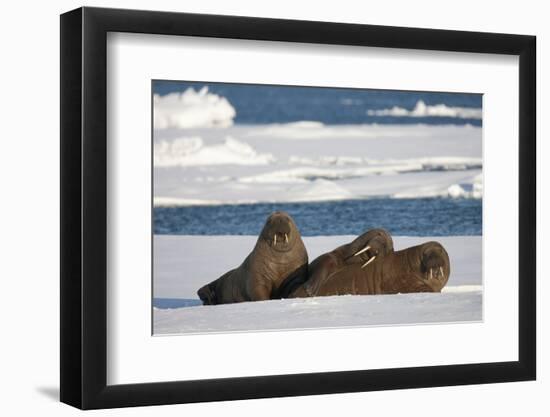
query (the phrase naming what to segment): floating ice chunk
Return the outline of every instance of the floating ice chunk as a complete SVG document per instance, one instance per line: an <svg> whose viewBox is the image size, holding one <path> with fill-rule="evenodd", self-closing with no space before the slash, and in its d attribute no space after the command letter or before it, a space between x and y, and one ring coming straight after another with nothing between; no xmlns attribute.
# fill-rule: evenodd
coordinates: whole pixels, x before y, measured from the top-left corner
<svg viewBox="0 0 550 417"><path fill-rule="evenodd" d="M455 198L463 197L466 193L466 191L458 184L452 184L448 189L448 193L450 197Z"/></svg>
<svg viewBox="0 0 550 417"><path fill-rule="evenodd" d="M448 196L452 198L474 198L479 199L483 198L483 185L476 183L471 184L454 184L450 186L447 190Z"/></svg>
<svg viewBox="0 0 550 417"><path fill-rule="evenodd" d="M484 198L483 197L483 176L484 175L480 174L474 178L473 184L472 197L478 199Z"/></svg>
<svg viewBox="0 0 550 417"><path fill-rule="evenodd" d="M190 87L182 93L172 93L162 96L155 94L153 98L154 102L154 125L155 129L176 128L217 127L227 127L232 125L236 112L234 108L226 98L208 92L208 87L203 87L201 90L197 91Z"/></svg>
<svg viewBox="0 0 550 417"><path fill-rule="evenodd" d="M396 106L389 109L373 110L367 110L367 114L370 116L382 116L405 117L445 117L469 119L482 119L482 109L478 108L458 107L450 107L443 104L431 105L427 105L420 99L416 104L413 110L408 110L404 108Z"/></svg>
<svg viewBox="0 0 550 417"><path fill-rule="evenodd" d="M481 174L473 178L471 183L458 184L454 184L448 187L447 192L449 197L454 198L472 198L479 199L483 198L483 185L481 179Z"/></svg>

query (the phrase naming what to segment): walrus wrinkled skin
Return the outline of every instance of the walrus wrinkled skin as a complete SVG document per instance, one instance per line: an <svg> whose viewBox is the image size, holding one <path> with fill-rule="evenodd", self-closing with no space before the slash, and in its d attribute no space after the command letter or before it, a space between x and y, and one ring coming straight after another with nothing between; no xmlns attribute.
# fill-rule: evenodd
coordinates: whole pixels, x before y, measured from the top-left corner
<svg viewBox="0 0 550 417"><path fill-rule="evenodd" d="M229 271L216 280L200 288L197 293L204 305L209 305L266 300L274 298L280 298L280 289L286 281L303 281L307 277L308 255L300 234L294 221L287 213L278 211L270 215L267 220L253 250L238 268Z"/></svg>
<svg viewBox="0 0 550 417"><path fill-rule="evenodd" d="M388 232L383 229L374 229L364 233L348 244L343 245L333 250L318 257L309 265L308 270L309 276L306 282L295 284L284 293L282 298L287 298L308 297L322 295L328 290L333 291L338 291L338 280L333 277L343 275L345 281L346 271L350 267L356 268L360 271L367 268L373 264L379 262L387 255L393 252L393 241ZM342 285L346 285L344 281Z"/></svg>
<svg viewBox="0 0 550 417"><path fill-rule="evenodd" d="M380 259L362 268L357 264L353 264L341 269L323 281L322 285L318 287L313 295L318 296L343 295L347 294L360 295L409 293L422 292L440 292L447 283L450 275L450 263L448 254L442 245L437 242L428 242L423 244L402 250L389 253Z"/></svg>

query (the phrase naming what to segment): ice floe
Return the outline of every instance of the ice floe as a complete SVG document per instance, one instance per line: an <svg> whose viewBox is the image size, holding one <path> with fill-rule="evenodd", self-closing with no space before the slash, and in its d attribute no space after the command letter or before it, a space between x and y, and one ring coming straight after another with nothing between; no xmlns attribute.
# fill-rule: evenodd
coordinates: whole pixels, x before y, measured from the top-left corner
<svg viewBox="0 0 550 417"><path fill-rule="evenodd" d="M327 126L310 122L282 125L237 125L222 129L204 128L174 129L155 129L154 134L154 205L230 204L264 202L294 202L385 197L397 198L440 197L465 198L483 198L481 128L472 126L380 125ZM296 134L293 139L279 139L286 128L291 136L298 130L315 132L311 137ZM264 134L274 128L270 135ZM357 134L349 135L350 130Z"/></svg>
<svg viewBox="0 0 550 417"><path fill-rule="evenodd" d="M174 128L213 127L226 127L232 125L236 112L234 108L226 98L209 92L207 87L204 87L197 91L190 87L182 93L171 93L163 96L155 94L153 98L154 104L154 125L155 129Z"/></svg>
<svg viewBox="0 0 550 417"><path fill-rule="evenodd" d="M448 250L452 266L450 280L441 294L411 294L319 297L302 299L275 300L212 306L198 305L197 289L237 265L253 247L256 240L256 236L154 236L154 274L153 289L155 298L181 298L183 304L192 307L153 309L154 334L164 334L322 328L335 327L480 321L482 317L481 237L393 237L397 250L430 240L439 240ZM342 244L351 240L353 236L318 236L303 238L311 259Z"/></svg>
<svg viewBox="0 0 550 417"><path fill-rule="evenodd" d="M372 109L366 111L369 116L382 116L405 117L445 117L467 119L482 119L482 109L480 108L456 107L448 106L444 104L428 105L421 100L419 100L411 111L404 108L397 106L387 109L372 110Z"/></svg>

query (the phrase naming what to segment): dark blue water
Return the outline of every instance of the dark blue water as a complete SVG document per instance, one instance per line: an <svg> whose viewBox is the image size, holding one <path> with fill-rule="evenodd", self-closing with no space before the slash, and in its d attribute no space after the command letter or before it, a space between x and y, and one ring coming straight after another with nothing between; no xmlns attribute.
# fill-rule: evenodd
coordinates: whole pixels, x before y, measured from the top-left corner
<svg viewBox="0 0 550 417"><path fill-rule="evenodd" d="M206 235L259 235L267 216L275 210L284 210L292 216L303 236L334 235L357 235L371 228L380 227L384 228L394 235L421 236L482 235L482 201L475 199L428 198L412 199L397 199L382 198L378 199L299 203L268 203L212 206L154 207L154 234Z"/></svg>
<svg viewBox="0 0 550 417"><path fill-rule="evenodd" d="M481 126L482 122L478 119L465 119L450 117L401 117L368 115L367 110L389 109L396 106L412 110L420 99L427 105L443 104L450 107L482 108L482 94L418 92L337 88L300 87L197 82L153 81L153 93L163 95L173 92L182 92L191 86L196 90L207 86L209 91L227 98L236 111L235 124L254 124L283 123L307 120L322 122L326 124L363 124L368 123L391 124L467 124Z"/></svg>

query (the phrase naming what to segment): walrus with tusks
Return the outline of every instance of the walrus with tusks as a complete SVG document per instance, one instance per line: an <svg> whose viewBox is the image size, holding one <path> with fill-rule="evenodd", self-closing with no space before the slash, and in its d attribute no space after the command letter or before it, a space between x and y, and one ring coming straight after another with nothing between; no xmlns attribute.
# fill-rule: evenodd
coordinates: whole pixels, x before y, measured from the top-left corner
<svg viewBox="0 0 550 417"><path fill-rule="evenodd" d="M223 304L250 301L268 300L272 298L280 298L280 289L286 281L303 281L307 277L308 263L308 255L297 227L291 216L284 212L276 211L269 216L252 251L238 268L229 271L216 280L204 286L198 290L198 296L205 305Z"/></svg>
<svg viewBox="0 0 550 417"><path fill-rule="evenodd" d="M450 275L450 263L448 253L440 243L432 241L402 250L389 253L375 262L371 263L363 268L358 264L353 264L339 270L323 281L312 295L318 296L343 295L347 294L360 295L409 293L422 292L440 292L447 283Z"/></svg>
<svg viewBox="0 0 550 417"><path fill-rule="evenodd" d="M351 266L357 267L360 271L372 263L380 262L382 258L388 254L393 252L393 241L390 235L386 230L378 228L367 231L352 241L318 257L308 267L308 276L307 281L301 283L297 282L293 285L289 285L282 298L310 297L324 294L327 283L331 283L330 288L337 288L339 285L334 277L339 276Z"/></svg>

